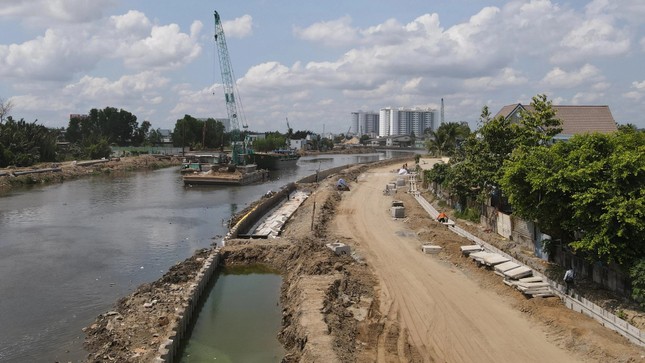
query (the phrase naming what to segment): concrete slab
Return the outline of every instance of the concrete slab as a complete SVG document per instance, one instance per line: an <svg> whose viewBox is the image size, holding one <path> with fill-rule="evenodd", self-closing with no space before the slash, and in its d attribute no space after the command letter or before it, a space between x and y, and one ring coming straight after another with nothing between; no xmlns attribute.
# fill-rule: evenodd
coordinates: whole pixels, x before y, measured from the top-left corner
<svg viewBox="0 0 645 363"><path fill-rule="evenodd" d="M510 259L505 257L498 254L492 254L494 255L487 256L483 258L483 262L488 266L494 266L498 264L510 261Z"/></svg>
<svg viewBox="0 0 645 363"><path fill-rule="evenodd" d="M520 267L520 265L511 261L508 261L497 265L494 267L495 271L503 273L504 272L515 268Z"/></svg>
<svg viewBox="0 0 645 363"><path fill-rule="evenodd" d="M460 248L461 252L465 255L468 255L472 253L480 252L484 250L482 246L478 245L467 245L465 246L460 246Z"/></svg>
<svg viewBox="0 0 645 363"><path fill-rule="evenodd" d="M524 277L531 276L533 273L532 269L529 268L525 266L521 266L514 269L509 270L504 272L504 275L509 278L514 279L519 279Z"/></svg>
<svg viewBox="0 0 645 363"><path fill-rule="evenodd" d="M480 252L470 253L469 257L476 261L483 262L483 258L488 256L492 254L489 252L482 251Z"/></svg>
<svg viewBox="0 0 645 363"><path fill-rule="evenodd" d="M421 249L423 253L430 254L438 254L442 249L442 247L441 246L433 245L422 245L422 247Z"/></svg>

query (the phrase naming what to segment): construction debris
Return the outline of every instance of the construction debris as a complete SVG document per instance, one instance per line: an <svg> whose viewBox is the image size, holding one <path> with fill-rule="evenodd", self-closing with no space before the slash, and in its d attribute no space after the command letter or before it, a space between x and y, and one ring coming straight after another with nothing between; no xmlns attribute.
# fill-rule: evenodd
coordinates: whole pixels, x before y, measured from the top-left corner
<svg viewBox="0 0 645 363"><path fill-rule="evenodd" d="M351 251L350 247L343 243L336 241L338 242L330 243L326 244L327 247L333 251L337 255L350 255Z"/></svg>

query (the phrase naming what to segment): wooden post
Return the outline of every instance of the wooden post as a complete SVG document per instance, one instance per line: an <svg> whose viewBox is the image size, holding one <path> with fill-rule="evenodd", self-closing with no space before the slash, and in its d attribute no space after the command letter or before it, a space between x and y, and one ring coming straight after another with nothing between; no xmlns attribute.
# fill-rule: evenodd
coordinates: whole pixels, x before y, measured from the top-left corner
<svg viewBox="0 0 645 363"><path fill-rule="evenodd" d="M315 215L316 203L314 199L313 206L312 215L310 231L311 229L313 232L314 222Z"/></svg>

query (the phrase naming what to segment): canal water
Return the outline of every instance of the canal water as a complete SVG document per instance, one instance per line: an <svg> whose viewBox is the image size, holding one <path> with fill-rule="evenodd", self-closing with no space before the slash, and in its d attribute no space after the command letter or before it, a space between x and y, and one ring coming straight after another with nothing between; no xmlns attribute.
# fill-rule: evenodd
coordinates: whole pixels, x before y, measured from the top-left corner
<svg viewBox="0 0 645 363"><path fill-rule="evenodd" d="M96 176L57 184L18 189L0 197L0 362L27 362L80 361L86 356L82 346L84 334L80 329L92 323L96 316L109 310L119 298L128 294L142 283L156 280L172 266L190 256L198 249L208 247L227 233L226 222L230 217L267 192L320 170L342 165L392 158L396 153L377 154L308 156L300 159L296 168L271 173L271 181L260 184L238 187L184 187L177 168Z"/></svg>
<svg viewBox="0 0 645 363"><path fill-rule="evenodd" d="M244 362L253 363L263 363L280 362L285 353L276 336L281 326L280 290L282 279L280 275L260 266L249 266L223 270L219 273L201 309L195 313L200 314L193 328L187 344L182 353L181 362L186 363L213 361L220 363Z"/></svg>

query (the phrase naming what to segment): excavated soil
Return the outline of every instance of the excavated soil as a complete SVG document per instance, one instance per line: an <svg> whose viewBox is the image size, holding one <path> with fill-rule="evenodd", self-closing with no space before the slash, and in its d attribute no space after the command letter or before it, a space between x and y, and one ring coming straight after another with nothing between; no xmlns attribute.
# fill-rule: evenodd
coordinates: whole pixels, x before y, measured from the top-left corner
<svg viewBox="0 0 645 363"><path fill-rule="evenodd" d="M459 246L470 243L431 219L410 195L400 191L391 197L381 193L385 184L396 177L392 165L382 164L353 167L320 183L300 186L312 193L289 221L281 237L273 240L231 240L220 250L222 265L263 264L281 272L283 279L281 300L283 312L282 329L277 336L287 350L283 362L396 362L473 361L482 362L505 361L540 362L544 361L643 362L645 351L586 317L565 308L558 298L527 298L504 284L501 278L489 270L478 267L460 253ZM143 285L130 295L119 301L113 311L101 315L87 330L88 362L150 362L167 332L163 329L178 315L172 309L185 298L183 294L211 250L202 250L189 259L175 266L159 281ZM403 201L407 211L405 219L392 219L388 207L394 199ZM353 254L336 256L325 244L339 241L351 246ZM463 227L493 244L504 241L472 225ZM439 255L426 255L420 252L421 244L429 242L443 246ZM351 192L339 192L334 189L335 181L341 177L350 182Z"/></svg>

